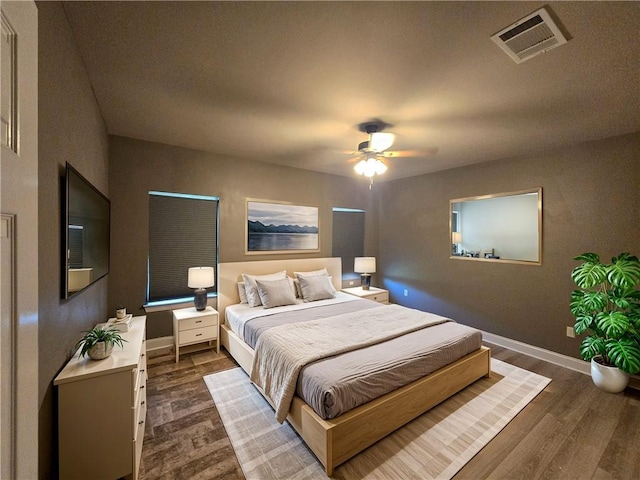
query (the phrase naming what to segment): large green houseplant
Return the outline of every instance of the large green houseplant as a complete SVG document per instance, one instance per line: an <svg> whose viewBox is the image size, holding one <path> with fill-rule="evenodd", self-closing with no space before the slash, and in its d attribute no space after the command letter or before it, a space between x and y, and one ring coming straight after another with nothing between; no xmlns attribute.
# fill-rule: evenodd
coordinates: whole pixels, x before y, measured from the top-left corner
<svg viewBox="0 0 640 480"><path fill-rule="evenodd" d="M572 270L572 279L579 288L571 293L570 309L575 318L575 332L578 334L587 333L580 346L580 354L583 359L589 361L593 359L606 366L614 366L629 374L637 374L640 370L640 276L640 262L636 256L624 253L612 258L610 264L602 263L596 253L585 253L573 259L584 262Z"/></svg>

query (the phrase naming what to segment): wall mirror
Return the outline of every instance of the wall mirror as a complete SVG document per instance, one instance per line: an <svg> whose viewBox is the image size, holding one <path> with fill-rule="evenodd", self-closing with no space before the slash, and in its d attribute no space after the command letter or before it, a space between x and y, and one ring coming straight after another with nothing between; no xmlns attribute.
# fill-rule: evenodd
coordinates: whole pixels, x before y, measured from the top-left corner
<svg viewBox="0 0 640 480"><path fill-rule="evenodd" d="M450 200L450 236L452 251L451 258L457 259L540 265L542 248L542 188Z"/></svg>
<svg viewBox="0 0 640 480"><path fill-rule="evenodd" d="M62 298L68 298L84 289L107 274L109 270L110 201L68 163L66 164L63 215L63 244L62 265L63 269L62 282Z"/></svg>

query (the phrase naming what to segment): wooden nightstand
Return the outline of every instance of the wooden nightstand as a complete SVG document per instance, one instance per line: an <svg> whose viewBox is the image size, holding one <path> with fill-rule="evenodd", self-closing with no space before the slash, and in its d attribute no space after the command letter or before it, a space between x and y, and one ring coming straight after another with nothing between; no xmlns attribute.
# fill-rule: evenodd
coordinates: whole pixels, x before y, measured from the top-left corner
<svg viewBox="0 0 640 480"><path fill-rule="evenodd" d="M389 295L388 291L383 289L372 287L371 286L369 290L365 290L360 287L351 287L347 288L343 288L341 291L349 294L368 299L376 301L383 304L389 304Z"/></svg>
<svg viewBox="0 0 640 480"><path fill-rule="evenodd" d="M197 311L195 307L173 310L173 330L176 360L176 364L179 360L179 351L180 347L206 342L212 347L215 340L216 352L219 353L219 316L216 310L209 306L201 311Z"/></svg>

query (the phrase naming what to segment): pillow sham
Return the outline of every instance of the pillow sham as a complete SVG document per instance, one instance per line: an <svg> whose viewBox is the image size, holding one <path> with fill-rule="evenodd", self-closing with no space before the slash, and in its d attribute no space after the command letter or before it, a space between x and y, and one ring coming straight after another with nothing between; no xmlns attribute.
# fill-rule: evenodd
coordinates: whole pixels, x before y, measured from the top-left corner
<svg viewBox="0 0 640 480"><path fill-rule="evenodd" d="M335 296L334 289L328 275L310 275L312 276L299 275L298 278L303 300L305 302L310 302L325 299L334 298Z"/></svg>
<svg viewBox="0 0 640 480"><path fill-rule="evenodd" d="M245 286L244 282L238 282L237 284L238 290L238 294L240 299L240 303L244 304L248 304L246 293Z"/></svg>
<svg viewBox="0 0 640 480"><path fill-rule="evenodd" d="M257 290L262 304L265 309L280 306L295 304L296 300L289 278L277 280L264 280L256 279Z"/></svg>
<svg viewBox="0 0 640 480"><path fill-rule="evenodd" d="M283 270L272 274L262 275L256 275L242 274L244 285L245 283L245 291L248 305L251 307L261 306L261 301L257 290L256 279L265 280L272 280L287 279L286 270Z"/></svg>
<svg viewBox="0 0 640 480"><path fill-rule="evenodd" d="M302 272L293 272L296 277L299 275L309 276L324 275L328 275L328 272L326 268L322 268L322 269L312 271Z"/></svg>
<svg viewBox="0 0 640 480"><path fill-rule="evenodd" d="M297 278L293 281L296 297L299 298L303 298L302 292L301 292L299 280ZM333 285L332 280L332 276L328 276L329 281L331 285L334 295L337 291ZM319 276L317 275L310 275L313 276Z"/></svg>

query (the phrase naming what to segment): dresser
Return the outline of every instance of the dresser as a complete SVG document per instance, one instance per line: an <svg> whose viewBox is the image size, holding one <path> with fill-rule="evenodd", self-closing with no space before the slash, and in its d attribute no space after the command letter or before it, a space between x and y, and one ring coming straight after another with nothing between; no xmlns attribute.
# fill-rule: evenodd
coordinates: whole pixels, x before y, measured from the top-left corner
<svg viewBox="0 0 640 480"><path fill-rule="evenodd" d="M219 316L217 311L208 305L204 310L199 311L194 307L173 310L173 328L175 352L175 358L176 364L179 360L179 356L180 348L185 346L199 344L207 341L209 346L213 346L215 341L216 352L219 353Z"/></svg>
<svg viewBox="0 0 640 480"><path fill-rule="evenodd" d="M374 287L371 287L367 290L365 290L361 287L351 287L347 288L343 288L341 291L349 294L368 299L376 301L383 304L389 304L389 292L386 290Z"/></svg>
<svg viewBox="0 0 640 480"><path fill-rule="evenodd" d="M77 352L54 380L58 396L59 479L118 479L122 477L137 480L144 436L146 412L146 383L147 377L145 336L146 316L136 316L133 320L130 330L120 334L125 341L124 348L114 346L112 354L104 360L92 360L87 357L80 358Z"/></svg>

